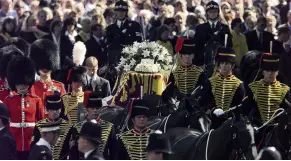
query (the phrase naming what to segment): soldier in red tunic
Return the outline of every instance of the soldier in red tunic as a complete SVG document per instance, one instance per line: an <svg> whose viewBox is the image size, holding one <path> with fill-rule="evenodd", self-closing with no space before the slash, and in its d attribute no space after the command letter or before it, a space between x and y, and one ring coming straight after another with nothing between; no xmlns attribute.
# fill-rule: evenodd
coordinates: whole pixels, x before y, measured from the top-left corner
<svg viewBox="0 0 291 161"><path fill-rule="evenodd" d="M7 76L8 83L11 90L16 91L17 93L9 96L4 100L4 104L6 104L11 118L10 127L10 131L14 137L16 141L17 147L17 158L23 160L27 159L29 154L30 143L35 124L44 118L44 113L41 99L38 97L29 93L29 90L35 81L35 68L32 60L23 56L19 56L12 59L8 65Z"/></svg>
<svg viewBox="0 0 291 161"><path fill-rule="evenodd" d="M8 63L10 61L15 57L24 55L19 49L11 45L9 46L7 46L0 49L0 53L4 53L1 59L0 60L0 77L2 81L1 80L0 87L0 100L3 101L7 96L11 94L12 91L9 88L6 80L6 76Z"/></svg>
<svg viewBox="0 0 291 161"><path fill-rule="evenodd" d="M44 101L46 97L46 96L53 95L55 91L59 92L62 95L66 94L65 88L63 83L52 80L51 76L52 72L54 72L59 69L60 69L60 58L57 45L52 42L52 41L45 39L41 39L36 41L31 45L31 49L30 58L35 62L37 71L40 77L40 80L36 81L34 85L33 84L35 95L36 95L42 99L44 105Z"/></svg>

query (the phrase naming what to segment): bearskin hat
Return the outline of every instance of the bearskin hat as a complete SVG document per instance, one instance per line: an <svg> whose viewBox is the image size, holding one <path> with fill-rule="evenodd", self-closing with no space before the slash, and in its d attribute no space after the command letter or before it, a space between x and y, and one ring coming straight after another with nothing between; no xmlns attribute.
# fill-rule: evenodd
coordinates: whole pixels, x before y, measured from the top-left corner
<svg viewBox="0 0 291 161"><path fill-rule="evenodd" d="M41 40L36 40L31 46L31 50L30 57L34 62L36 66L37 70L46 69L50 71L55 71L59 69L60 67L60 58L57 45L53 42L49 40L45 39L39 39Z"/></svg>
<svg viewBox="0 0 291 161"><path fill-rule="evenodd" d="M177 41L175 48L175 50L177 53L184 54L194 54L196 47L195 49L195 45L193 41L182 37L180 37Z"/></svg>
<svg viewBox="0 0 291 161"><path fill-rule="evenodd" d="M211 1L207 3L206 6L206 12L210 11L208 10L217 9L219 12L219 8L220 8L218 4L218 3L215 2L215 1Z"/></svg>
<svg viewBox="0 0 291 161"><path fill-rule="evenodd" d="M115 7L114 10L117 11L123 11L127 12L128 10L128 6L127 2L123 1L124 0L119 0L119 1L115 3Z"/></svg>
<svg viewBox="0 0 291 161"><path fill-rule="evenodd" d="M24 55L19 49L12 45L6 47L4 47L0 49L0 53L5 53L2 55L4 55L0 61L0 78L3 80L5 80L6 76L7 68L9 62L14 58L18 56L22 56Z"/></svg>
<svg viewBox="0 0 291 161"><path fill-rule="evenodd" d="M16 85L24 84L27 85L31 86L35 81L35 77L36 73L34 62L29 58L24 56L18 56L9 62L7 69L7 78L9 86L12 90L16 90Z"/></svg>
<svg viewBox="0 0 291 161"><path fill-rule="evenodd" d="M262 70L271 71L278 71L279 69L279 59L280 59L278 55L279 54L272 54L266 53L262 55L260 62L261 68Z"/></svg>
<svg viewBox="0 0 291 161"><path fill-rule="evenodd" d="M141 115L149 116L149 108L146 101L144 100L135 100L132 105L133 106L131 116L132 118L136 116Z"/></svg>
<svg viewBox="0 0 291 161"><path fill-rule="evenodd" d="M71 69L69 79L69 83L76 82L80 82L84 84L82 85L86 84L86 77L87 69L85 67L81 66L75 66Z"/></svg>
<svg viewBox="0 0 291 161"><path fill-rule="evenodd" d="M218 49L217 58L216 58L218 62L226 62L235 63L235 53L234 49L226 47L222 47Z"/></svg>
<svg viewBox="0 0 291 161"><path fill-rule="evenodd" d="M9 44L14 45L21 51L22 51L25 56L29 56L30 51L30 47L29 43L22 38L20 37L13 37L6 42Z"/></svg>
<svg viewBox="0 0 291 161"><path fill-rule="evenodd" d="M85 59L86 51L87 51L86 48L85 44L83 42L79 41L78 42L74 44L73 51L73 61L75 65L83 65L83 63Z"/></svg>

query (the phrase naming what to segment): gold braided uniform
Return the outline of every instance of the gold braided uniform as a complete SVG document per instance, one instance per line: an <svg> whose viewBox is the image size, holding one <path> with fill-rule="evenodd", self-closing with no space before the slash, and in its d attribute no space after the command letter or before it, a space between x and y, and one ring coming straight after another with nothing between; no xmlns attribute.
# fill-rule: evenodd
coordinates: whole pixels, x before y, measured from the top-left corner
<svg viewBox="0 0 291 161"><path fill-rule="evenodd" d="M224 77L220 75L213 75L209 80L211 89L210 87L209 91L210 91L212 96L211 97L213 101L214 99L214 103L213 107L219 108L225 111L226 110L233 106L240 104L243 99L244 95L244 91L242 81L233 75L232 75L228 77ZM206 100L206 101L210 101L211 100Z"/></svg>
<svg viewBox="0 0 291 161"><path fill-rule="evenodd" d="M244 110L250 112L252 108L256 108L256 115L257 115L255 119L259 119L260 123L264 123L268 121L276 110L286 104L284 103L285 98L290 96L289 93L290 88L286 85L277 81L276 82L272 84L267 84L262 78L261 80L253 82L249 84L250 92L248 92L248 96L246 100L244 100ZM284 106L282 107L285 108Z"/></svg>
<svg viewBox="0 0 291 161"><path fill-rule="evenodd" d="M78 112L80 112L78 108L81 103L82 106L84 99L84 94L83 92L81 93L68 93L62 96L62 98L64 106L64 113L67 117L70 124L73 125L79 122L79 120L78 120L81 114ZM83 112L85 109L83 106L82 108Z"/></svg>
<svg viewBox="0 0 291 161"><path fill-rule="evenodd" d="M112 123L106 121L99 118L95 121L101 125L102 133L102 138L101 136L102 143L100 144L98 149L100 153L103 153L104 158L109 160L109 159L111 160L114 155L115 154L111 154L114 152L113 150L116 143L116 139L115 132L113 129L113 127L114 127ZM84 120L84 121L78 123L73 126L71 132L71 140L75 140L77 142L78 137L82 126L88 120ZM77 154L72 154L70 158L71 159L75 159L77 160L82 159L81 155Z"/></svg>
<svg viewBox="0 0 291 161"><path fill-rule="evenodd" d="M192 93L197 86L203 84L204 80L204 78L203 69L194 65L187 67L183 67L182 65L178 65L176 69L172 72L169 78L168 84L171 83L165 90L162 95L166 96L173 97L173 93L177 95L177 99L179 100L183 99L185 95L188 95Z"/></svg>
<svg viewBox="0 0 291 161"><path fill-rule="evenodd" d="M63 146L65 145L64 143L66 139L66 137L71 126L67 120L61 119L57 120L60 122L60 135L58 140L56 144L52 148L52 155L54 160L61 160L66 159L66 155L67 156L69 151L69 147ZM31 145L33 145L38 142L38 141L41 137L41 133L40 135L41 130L41 126L49 122L52 122L47 118L38 122L35 127L32 137L31 141Z"/></svg>
<svg viewBox="0 0 291 161"><path fill-rule="evenodd" d="M153 133L153 131L147 128L147 129L142 132L137 131L139 130L133 129L124 133L120 135L121 145L122 143L121 149L119 149L119 158L117 159L128 160L146 160L146 152L144 151L146 148L148 144L148 141L149 135Z"/></svg>

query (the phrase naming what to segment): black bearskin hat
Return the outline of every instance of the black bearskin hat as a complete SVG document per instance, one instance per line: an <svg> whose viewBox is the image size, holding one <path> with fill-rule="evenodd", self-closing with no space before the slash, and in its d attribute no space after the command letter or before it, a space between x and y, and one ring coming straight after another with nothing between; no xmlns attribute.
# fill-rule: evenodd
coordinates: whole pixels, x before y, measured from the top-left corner
<svg viewBox="0 0 291 161"><path fill-rule="evenodd" d="M148 144L149 143L147 146L146 151L149 152L156 152L160 153L160 152L162 153L173 154L172 150L171 149L170 141L163 135L161 131L157 130L159 131L156 131L152 134L149 136Z"/></svg>
<svg viewBox="0 0 291 161"><path fill-rule="evenodd" d="M206 10L205 8L206 12L210 11L208 10L217 9L219 13L220 8L218 4L218 3L215 2L215 1L211 1L206 4Z"/></svg>
<svg viewBox="0 0 291 161"><path fill-rule="evenodd" d="M0 78L3 80L5 80L7 73L6 75L8 63L14 58L18 56L22 56L24 55L19 49L12 45L9 46L5 47L4 47L0 49L0 53L4 53L2 59L0 61Z"/></svg>
<svg viewBox="0 0 291 161"><path fill-rule="evenodd" d="M149 108L145 100L135 100L132 105L133 108L132 109L131 117L134 118L135 116L142 115L149 116Z"/></svg>
<svg viewBox="0 0 291 161"><path fill-rule="evenodd" d="M220 47L218 50L217 57L217 61L220 62L226 62L235 63L235 57L236 57L234 49L226 47Z"/></svg>
<svg viewBox="0 0 291 161"><path fill-rule="evenodd" d="M195 45L193 41L188 39L186 39L182 37L180 37L177 41L175 48L175 50L177 53L184 54L194 54L196 47L195 49Z"/></svg>
<svg viewBox="0 0 291 161"><path fill-rule="evenodd" d="M20 85L22 84L31 86L35 81L35 77L36 73L34 62L29 58L24 56L18 56L9 62L7 69L7 78L9 86L11 89L16 91L16 85Z"/></svg>
<svg viewBox="0 0 291 161"><path fill-rule="evenodd" d="M71 69L69 79L69 83L76 82L80 82L84 84L82 85L86 84L86 77L87 69L85 67L81 66L75 66Z"/></svg>
<svg viewBox="0 0 291 161"><path fill-rule="evenodd" d="M83 137L84 137L98 144L98 143L102 143L101 139L102 133L101 125L97 123L89 122L85 122L87 123L84 123L80 131L80 136Z"/></svg>
<svg viewBox="0 0 291 161"><path fill-rule="evenodd" d="M266 53L262 55L260 63L261 67L262 70L271 71L278 71L279 69L279 56L276 54L272 54L272 55L268 53Z"/></svg>
<svg viewBox="0 0 291 161"><path fill-rule="evenodd" d="M127 2L126 2L122 0L118 0L120 1L116 2L114 10L117 11L123 11L127 12L128 10L128 6Z"/></svg>
<svg viewBox="0 0 291 161"><path fill-rule="evenodd" d="M49 110L58 110L62 108L63 106L63 105L60 95L56 94L54 95L52 95L46 96L46 109Z"/></svg>
<svg viewBox="0 0 291 161"><path fill-rule="evenodd" d="M86 107L87 108L96 108L98 109L102 107L102 98L96 93L91 93L89 96L88 101Z"/></svg>
<svg viewBox="0 0 291 161"><path fill-rule="evenodd" d="M57 45L53 42L49 40L45 39L39 39L41 40L36 40L31 46L31 50L30 57L35 63L37 70L46 69L51 71L55 71L59 69L60 67L60 58Z"/></svg>
<svg viewBox="0 0 291 161"><path fill-rule="evenodd" d="M23 52L25 56L29 56L30 52L30 46L28 42L22 38L20 37L13 37L7 41L7 44L15 45L19 50Z"/></svg>

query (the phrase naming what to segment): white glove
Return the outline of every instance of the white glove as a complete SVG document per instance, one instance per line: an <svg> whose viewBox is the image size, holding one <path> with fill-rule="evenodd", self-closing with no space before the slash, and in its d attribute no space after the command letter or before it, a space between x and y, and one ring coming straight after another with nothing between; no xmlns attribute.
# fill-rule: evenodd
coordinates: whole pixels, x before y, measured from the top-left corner
<svg viewBox="0 0 291 161"><path fill-rule="evenodd" d="M216 109L213 111L213 115L214 113L218 118L219 116L224 114L224 111L221 109Z"/></svg>

